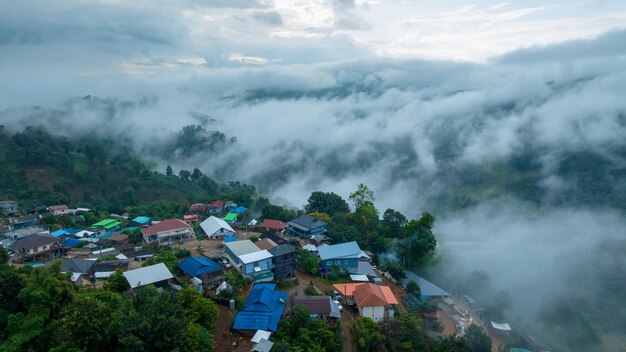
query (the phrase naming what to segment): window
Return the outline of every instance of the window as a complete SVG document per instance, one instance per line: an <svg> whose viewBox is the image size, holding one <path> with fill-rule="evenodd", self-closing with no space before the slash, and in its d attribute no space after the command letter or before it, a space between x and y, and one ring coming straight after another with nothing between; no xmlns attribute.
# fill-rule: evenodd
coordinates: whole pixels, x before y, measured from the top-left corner
<svg viewBox="0 0 626 352"><path fill-rule="evenodd" d="M335 263L336 265L340 265L340 260L336 260Z"/></svg>
<svg viewBox="0 0 626 352"><path fill-rule="evenodd" d="M345 264L347 267L348 263L348 260L345 260L344 262L344 266Z"/></svg>

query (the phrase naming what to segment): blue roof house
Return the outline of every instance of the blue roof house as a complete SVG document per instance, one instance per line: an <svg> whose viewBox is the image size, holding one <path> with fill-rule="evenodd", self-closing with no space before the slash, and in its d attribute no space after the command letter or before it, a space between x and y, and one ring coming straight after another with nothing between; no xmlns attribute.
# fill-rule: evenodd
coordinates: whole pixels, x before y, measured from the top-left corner
<svg viewBox="0 0 626 352"><path fill-rule="evenodd" d="M267 330L276 331L278 327L278 323L285 307L288 295L285 293L275 290L275 284L257 283L252 288L243 309L236 315L233 328L239 330Z"/></svg>
<svg viewBox="0 0 626 352"><path fill-rule="evenodd" d="M211 287L219 285L225 278L223 267L209 259L204 257L189 257L178 264L178 267L182 272L191 277L196 277L202 280L203 285Z"/></svg>
<svg viewBox="0 0 626 352"><path fill-rule="evenodd" d="M322 271L327 271L331 269L333 265L337 265L342 269L349 272L354 273L360 272L359 267L359 262L369 262L370 257L362 251L356 241L355 241L327 246L322 246L318 247L318 251L322 264Z"/></svg>

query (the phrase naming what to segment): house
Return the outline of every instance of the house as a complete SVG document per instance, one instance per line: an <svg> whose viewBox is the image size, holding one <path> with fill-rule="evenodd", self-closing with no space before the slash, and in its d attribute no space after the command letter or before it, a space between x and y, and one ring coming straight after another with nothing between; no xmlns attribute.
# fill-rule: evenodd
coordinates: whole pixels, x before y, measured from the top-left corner
<svg viewBox="0 0 626 352"><path fill-rule="evenodd" d="M323 221L308 215L304 215L292 220L288 224L287 231L290 235L294 236L298 236L307 238L311 238L311 236L319 234L323 234L327 232L326 226L327 224Z"/></svg>
<svg viewBox="0 0 626 352"><path fill-rule="evenodd" d="M156 242L161 245L174 243L180 241L186 241L192 238L194 233L191 226L183 221L178 219L169 219L160 222L147 228L141 230L145 242L149 243Z"/></svg>
<svg viewBox="0 0 626 352"><path fill-rule="evenodd" d="M325 243L329 243L331 242L331 238L323 234L318 234L313 236L312 235L311 241L318 246Z"/></svg>
<svg viewBox="0 0 626 352"><path fill-rule="evenodd" d="M276 280L292 279L295 275L294 272L296 264L296 251L291 245L287 244L282 244L277 246L273 247L268 250L272 257L272 263L274 270L274 276Z"/></svg>
<svg viewBox="0 0 626 352"><path fill-rule="evenodd" d="M202 257L189 257L178 264L178 268L188 276L199 278L202 282L204 286L211 288L219 285L225 278L223 267L208 258Z"/></svg>
<svg viewBox="0 0 626 352"><path fill-rule="evenodd" d="M59 216L71 214L74 212L70 210L67 205L52 205L54 206L49 206L48 209L54 216Z"/></svg>
<svg viewBox="0 0 626 352"><path fill-rule="evenodd" d="M274 243L279 244L287 243L287 241L273 232L269 231L265 231L258 237L261 239L271 239Z"/></svg>
<svg viewBox="0 0 626 352"><path fill-rule="evenodd" d="M224 243L224 251L239 270L242 276L253 279L256 281L270 281L273 279L272 268L272 255L266 250L262 250L249 240L245 240L239 241Z"/></svg>
<svg viewBox="0 0 626 352"><path fill-rule="evenodd" d="M149 266L124 272L123 274L129 283L131 288L135 288L151 284L157 287L164 288L168 286L168 280L174 277L163 262Z"/></svg>
<svg viewBox="0 0 626 352"><path fill-rule="evenodd" d="M73 258L64 258L62 261L62 268L63 272L70 273L72 274L71 282L79 283L85 278L91 276L93 273L93 267L96 261L90 260L79 259Z"/></svg>
<svg viewBox="0 0 626 352"><path fill-rule="evenodd" d="M210 216L210 217L201 222L200 226L205 233L209 239L218 239L226 237L224 236L234 235L235 232L230 225L223 220L218 218L214 216Z"/></svg>
<svg viewBox="0 0 626 352"><path fill-rule="evenodd" d="M235 213L229 213L222 219L228 223L233 223L236 221L239 214Z"/></svg>
<svg viewBox="0 0 626 352"><path fill-rule="evenodd" d="M30 226L22 228L10 230L3 233L4 236L11 239L16 240L30 236L36 234L48 234L49 231L38 225L33 225L35 226Z"/></svg>
<svg viewBox="0 0 626 352"><path fill-rule="evenodd" d="M275 242L270 239L264 238L266 239L261 239L254 244L261 249L269 250L274 247L278 246Z"/></svg>
<svg viewBox="0 0 626 352"><path fill-rule="evenodd" d="M34 214L32 215L28 215L15 218L10 218L9 220L9 224L12 230L17 230L29 227L36 226L39 224L39 216Z"/></svg>
<svg viewBox="0 0 626 352"><path fill-rule="evenodd" d="M279 232L280 232L284 230L289 226L287 224L279 220L269 219L264 219L262 223L258 226L266 231Z"/></svg>
<svg viewBox="0 0 626 352"><path fill-rule="evenodd" d="M218 213L225 209L226 205L223 201L219 200L216 200L208 205L208 211L212 213Z"/></svg>
<svg viewBox="0 0 626 352"><path fill-rule="evenodd" d="M60 239L48 234L34 234L29 236L19 239L11 245L11 249L17 253L17 262L30 261L48 260L63 256L62 255L64 250Z"/></svg>
<svg viewBox="0 0 626 352"><path fill-rule="evenodd" d="M274 343L268 340L263 338L264 339L261 339L254 345L250 351L251 352L270 352L274 344Z"/></svg>
<svg viewBox="0 0 626 352"><path fill-rule="evenodd" d="M433 298L441 298L450 296L450 294L433 283L419 276L414 273L409 271L405 271L406 275L406 279L402 282L404 286L409 281L415 281L419 285L420 289L420 298L424 299Z"/></svg>
<svg viewBox="0 0 626 352"><path fill-rule="evenodd" d="M206 214L206 213L208 209L208 204L196 203L191 205L188 211L188 213L193 214L198 214L202 215Z"/></svg>
<svg viewBox="0 0 626 352"><path fill-rule="evenodd" d="M105 244L112 245L112 246L119 250L124 249L129 249L134 247L135 246L131 245L128 244L129 236L123 233L117 232L115 232L102 243Z"/></svg>
<svg viewBox="0 0 626 352"><path fill-rule="evenodd" d="M190 225L191 226L193 226L193 224L199 221L199 216L196 214L189 214L183 216L183 221Z"/></svg>
<svg viewBox="0 0 626 352"><path fill-rule="evenodd" d="M0 211L4 216L10 215L16 212L17 212L17 202L13 201L0 201Z"/></svg>
<svg viewBox="0 0 626 352"><path fill-rule="evenodd" d="M360 316L368 317L377 322L385 318L393 318L394 311L392 306L399 303L388 286L383 286L370 283L353 283L349 284L337 284L333 285L338 292L347 300L349 304L354 303L358 309Z"/></svg>
<svg viewBox="0 0 626 352"><path fill-rule="evenodd" d="M73 235L71 234L65 230L62 229L60 230L55 231L49 234L52 236L61 238L63 237L67 237Z"/></svg>
<svg viewBox="0 0 626 352"><path fill-rule="evenodd" d="M100 258L112 255L113 256L120 254L118 250L112 247L108 248L106 248L98 250L95 250L91 252L90 257L95 258Z"/></svg>
<svg viewBox="0 0 626 352"><path fill-rule="evenodd" d="M322 270L323 272L331 270L334 265L338 266L343 270L352 273L360 273L359 268L360 261L369 262L370 258L362 251L356 241L353 241L334 245L324 246L318 247L318 251L322 264Z"/></svg>
<svg viewBox="0 0 626 352"><path fill-rule="evenodd" d="M265 330L276 331L278 327L278 322L283 313L288 294L275 290L276 284L266 284L256 283L251 289L243 309L237 313L233 326L235 330Z"/></svg>
<svg viewBox="0 0 626 352"><path fill-rule="evenodd" d="M332 318L341 318L341 315L339 307L332 299L331 297L326 295L318 296L310 296L303 295L294 297L293 302L293 306L302 306L307 308L312 318L320 318L325 319L329 317Z"/></svg>
<svg viewBox="0 0 626 352"><path fill-rule="evenodd" d="M93 224L89 228L90 232L93 232L94 237L101 237L119 230L120 228L121 222L114 219L105 219Z"/></svg>

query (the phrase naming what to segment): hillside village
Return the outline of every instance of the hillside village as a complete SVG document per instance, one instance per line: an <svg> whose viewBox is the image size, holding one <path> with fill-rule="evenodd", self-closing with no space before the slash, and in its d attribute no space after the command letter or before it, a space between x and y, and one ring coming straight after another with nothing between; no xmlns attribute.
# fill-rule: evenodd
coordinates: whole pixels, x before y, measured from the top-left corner
<svg viewBox="0 0 626 352"><path fill-rule="evenodd" d="M407 322L415 330L424 331L426 335L407 343L413 348L438 345L428 341L446 341L450 344L459 343L470 326L486 329L494 342L488 350L500 350L500 342L510 330L508 324L490 323L489 328L471 308L473 301L468 297L456 298L427 280L393 265L376 265L376 254L361 248L358 241L335 242L328 234L328 215L313 212L296 216L287 221L260 216L254 217L245 205L225 200L216 200L210 203L191 204L186 214L180 218L156 220L145 214L112 214L87 225L85 215L94 211L86 208L71 208L66 205L39 206L21 210L15 201L0 201L3 220L1 245L9 252L9 262L15 266L44 267L58 261L73 284L85 288L100 288L121 279L131 291L148 285L175 295L188 286L216 303L218 311L215 327L215 351L259 351L284 350L284 341L289 339L282 330L280 321L308 314L309 318L323 321L335 344L324 345L321 350L373 350L378 341L367 342L358 336L371 334L359 330L356 323L365 318L388 329L397 329L393 322ZM52 230L44 223L69 223L73 226Z"/></svg>

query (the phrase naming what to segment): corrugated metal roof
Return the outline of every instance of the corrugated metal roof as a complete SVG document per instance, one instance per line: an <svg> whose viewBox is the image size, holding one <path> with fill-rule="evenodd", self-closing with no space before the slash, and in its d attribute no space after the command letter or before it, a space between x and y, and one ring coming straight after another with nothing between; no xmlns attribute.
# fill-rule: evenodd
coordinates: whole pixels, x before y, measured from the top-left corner
<svg viewBox="0 0 626 352"><path fill-rule="evenodd" d="M444 297L449 296L449 293L437 286L431 282L419 276L409 270L405 271L406 279L402 282L406 285L407 282L411 280L414 281L419 285L422 296L439 297Z"/></svg>
<svg viewBox="0 0 626 352"><path fill-rule="evenodd" d="M238 216L238 214L236 213L228 213L223 219L228 222L231 222L236 220Z"/></svg>
<svg viewBox="0 0 626 352"><path fill-rule="evenodd" d="M189 276L193 277L218 270L223 270L222 267L211 260L207 258L201 257L190 257L178 264L178 267Z"/></svg>
<svg viewBox="0 0 626 352"><path fill-rule="evenodd" d="M239 330L269 330L276 331L278 327L278 322L284 310L288 294L275 290L275 284L256 284L252 287L244 308L236 315L233 328Z"/></svg>
<svg viewBox="0 0 626 352"><path fill-rule="evenodd" d="M151 218L146 216L139 216L135 218L131 221L141 224L145 224L149 222Z"/></svg>
<svg viewBox="0 0 626 352"><path fill-rule="evenodd" d="M255 252L261 249L255 245L252 241L248 240L240 240L242 241L237 241L223 244L223 245L233 252L234 255L239 256Z"/></svg>
<svg viewBox="0 0 626 352"><path fill-rule="evenodd" d="M104 219L92 225L91 227L101 227L116 221L115 219Z"/></svg>
<svg viewBox="0 0 626 352"><path fill-rule="evenodd" d="M322 246L318 247L319 257L320 255L321 260L326 260L338 258L357 258L364 254L356 241L326 246Z"/></svg>
<svg viewBox="0 0 626 352"><path fill-rule="evenodd" d="M159 263L154 265L124 272L123 276L124 275L132 288L152 284L160 281L167 280L173 278L173 276L171 273L163 263Z"/></svg>
<svg viewBox="0 0 626 352"><path fill-rule="evenodd" d="M222 229L226 230L230 232L235 233L231 226L223 220L218 218L213 215L202 222L200 225L204 232L209 236L210 236Z"/></svg>
<svg viewBox="0 0 626 352"><path fill-rule="evenodd" d="M262 260L270 258L272 258L272 254L269 251L265 250L259 250L259 251L246 254L242 255L239 256L239 259L245 264L251 263Z"/></svg>

